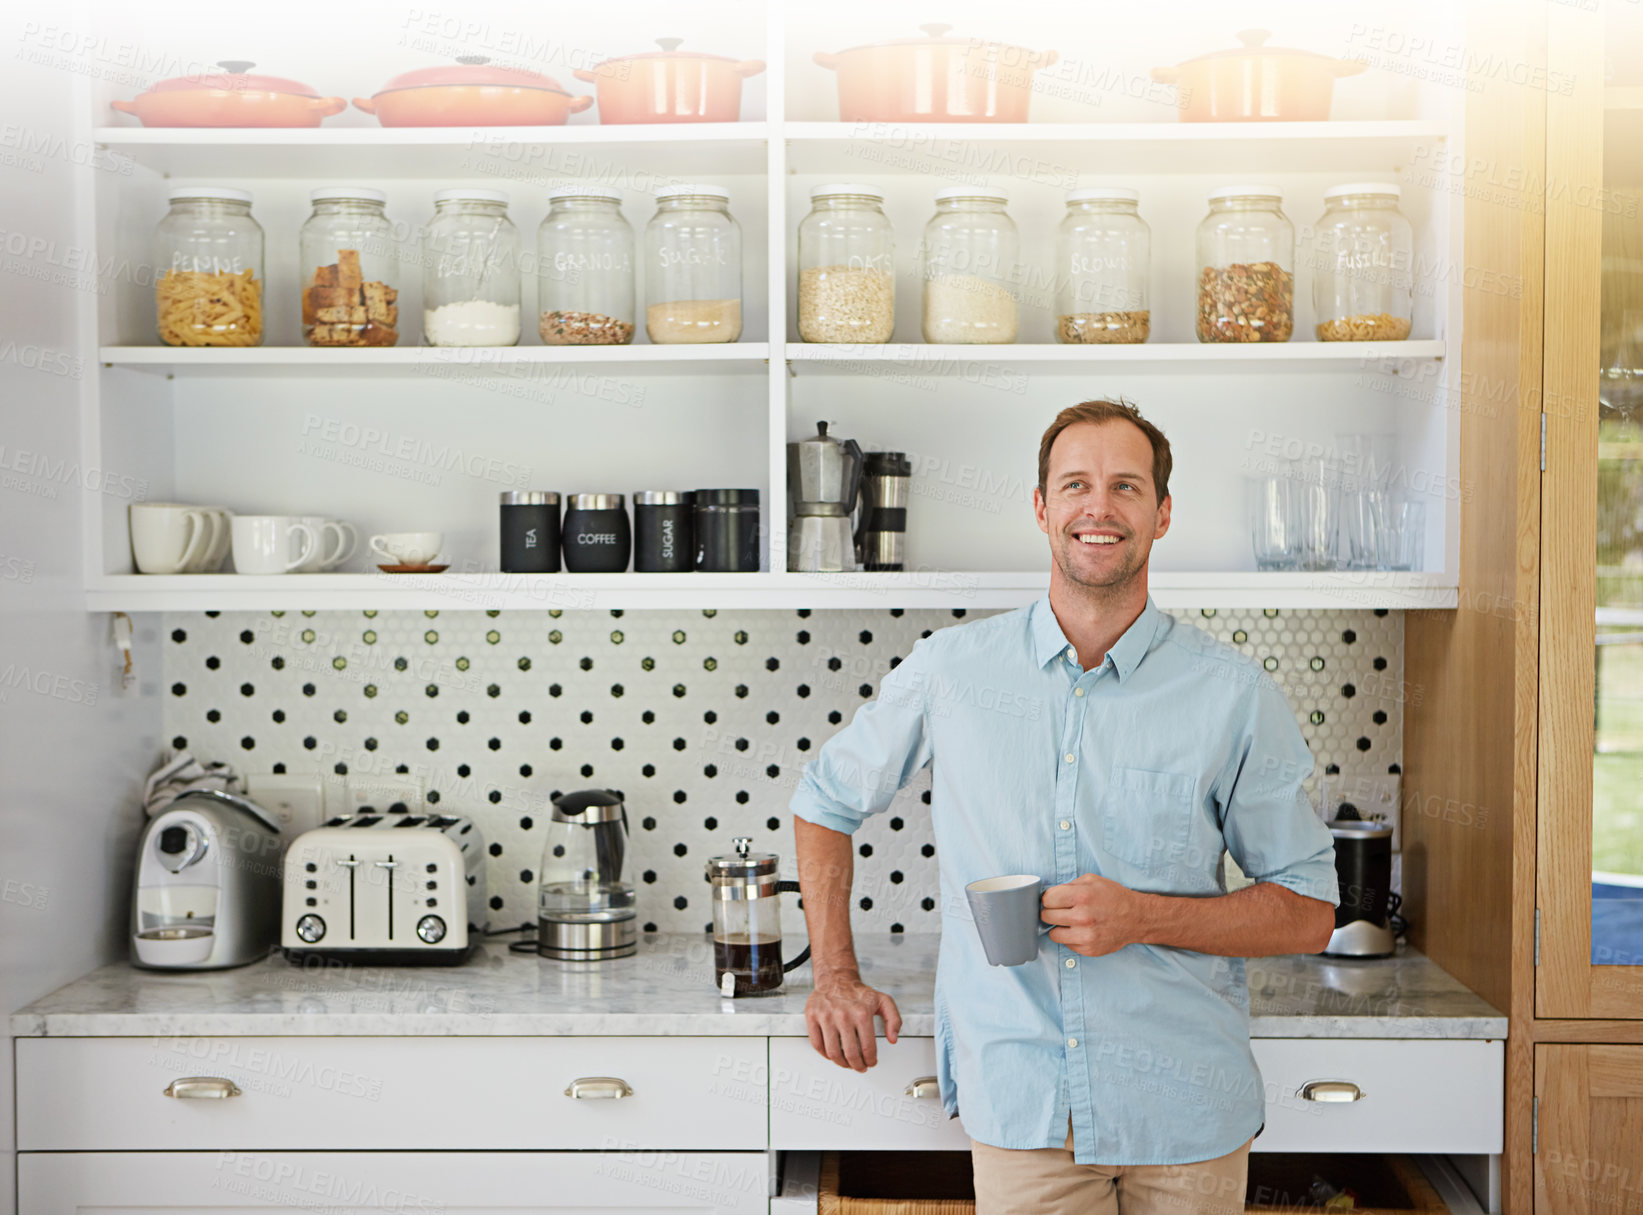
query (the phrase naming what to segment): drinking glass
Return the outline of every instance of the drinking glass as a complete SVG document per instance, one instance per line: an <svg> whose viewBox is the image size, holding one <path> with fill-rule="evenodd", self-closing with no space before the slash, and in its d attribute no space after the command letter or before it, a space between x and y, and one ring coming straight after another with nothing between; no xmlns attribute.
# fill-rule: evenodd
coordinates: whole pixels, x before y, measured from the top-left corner
<svg viewBox="0 0 1643 1215"><path fill-rule="evenodd" d="M1425 503L1411 498L1406 493L1380 493L1381 517L1377 531L1378 569L1388 571L1417 571L1424 565Z"/></svg>
<svg viewBox="0 0 1643 1215"><path fill-rule="evenodd" d="M1333 462L1322 459L1311 459L1298 462L1292 482L1293 507L1296 526L1296 568L1308 571L1332 570L1338 567L1337 543L1340 530L1341 500L1340 473Z"/></svg>
<svg viewBox="0 0 1643 1215"><path fill-rule="evenodd" d="M1246 478L1248 519L1257 570L1267 571L1295 569L1297 556L1296 521L1294 511L1293 478L1284 473Z"/></svg>

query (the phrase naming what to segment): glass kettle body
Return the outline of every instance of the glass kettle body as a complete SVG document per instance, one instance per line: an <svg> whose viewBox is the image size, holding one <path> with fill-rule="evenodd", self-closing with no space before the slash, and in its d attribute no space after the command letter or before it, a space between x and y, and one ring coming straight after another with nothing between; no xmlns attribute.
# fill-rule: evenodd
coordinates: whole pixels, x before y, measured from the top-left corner
<svg viewBox="0 0 1643 1215"><path fill-rule="evenodd" d="M543 857L539 871L539 917L537 947L541 955L566 960L603 960L632 955L637 949L635 896L632 883L624 877L629 831L623 798L612 790L586 790L557 796L546 828Z"/></svg>

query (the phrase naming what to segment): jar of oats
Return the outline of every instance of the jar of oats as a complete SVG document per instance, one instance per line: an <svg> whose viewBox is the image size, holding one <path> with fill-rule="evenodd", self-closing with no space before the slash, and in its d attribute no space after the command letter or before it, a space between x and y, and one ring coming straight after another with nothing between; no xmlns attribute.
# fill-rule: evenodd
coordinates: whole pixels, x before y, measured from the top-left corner
<svg viewBox="0 0 1643 1215"><path fill-rule="evenodd" d="M804 342L829 343L886 343L894 327L894 242L892 228L882 209L883 193L874 187L849 183L817 186L811 191L812 209L798 227L798 332Z"/></svg>
<svg viewBox="0 0 1643 1215"><path fill-rule="evenodd" d="M1317 341L1405 340L1411 335L1413 238L1411 225L1399 210L1400 190L1396 184L1358 183L1333 187L1324 191L1325 213L1319 221L1313 247L1313 295Z"/></svg>
<svg viewBox="0 0 1643 1215"><path fill-rule="evenodd" d="M539 293L539 334L544 345L627 345L635 334L635 234L621 211L621 192L611 188L572 182L549 193L550 210L537 232L537 269Z"/></svg>
<svg viewBox="0 0 1643 1215"><path fill-rule="evenodd" d="M987 187L958 186L945 188L936 194L936 213L924 228L921 263L922 286L922 335L927 343L1008 343L1015 342L1019 327L1017 298L1019 233L1006 210L1006 195Z"/></svg>
<svg viewBox="0 0 1643 1215"><path fill-rule="evenodd" d="M1294 227L1281 210L1281 192L1274 187L1245 185L1220 188L1209 195L1209 212L1197 229L1197 258L1198 270L1196 334L1200 342L1287 342L1293 333Z"/></svg>
<svg viewBox="0 0 1643 1215"><path fill-rule="evenodd" d="M1127 187L1073 189L1066 196L1067 213L1057 230L1057 341L1068 344L1145 343L1150 334L1149 287L1150 229L1138 214L1138 192Z"/></svg>

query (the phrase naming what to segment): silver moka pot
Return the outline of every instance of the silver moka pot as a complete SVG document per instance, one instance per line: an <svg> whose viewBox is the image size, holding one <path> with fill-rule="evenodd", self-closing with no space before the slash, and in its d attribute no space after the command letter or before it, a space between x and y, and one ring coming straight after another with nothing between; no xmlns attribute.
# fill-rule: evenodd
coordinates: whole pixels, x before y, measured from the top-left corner
<svg viewBox="0 0 1643 1215"><path fill-rule="evenodd" d="M628 851L629 829L622 796L615 791L595 789L563 794L554 798L540 869L537 949L540 954L554 959L596 961L629 956L637 950L636 913L633 885L623 874Z"/></svg>
<svg viewBox="0 0 1643 1215"><path fill-rule="evenodd" d="M817 422L817 435L787 445L788 492L792 512L788 540L788 570L796 572L847 572L856 568L851 518L859 492L863 462L863 451L854 439L842 441L827 435L828 423Z"/></svg>

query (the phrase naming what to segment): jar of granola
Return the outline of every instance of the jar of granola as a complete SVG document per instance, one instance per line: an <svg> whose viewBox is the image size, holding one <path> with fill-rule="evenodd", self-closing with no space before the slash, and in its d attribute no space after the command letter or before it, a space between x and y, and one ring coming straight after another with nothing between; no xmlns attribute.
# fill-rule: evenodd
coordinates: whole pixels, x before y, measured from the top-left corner
<svg viewBox="0 0 1643 1215"><path fill-rule="evenodd" d="M545 345L628 345L635 334L635 235L621 211L622 193L611 188L572 182L549 193L550 211L538 229L539 336Z"/></svg>
<svg viewBox="0 0 1643 1215"><path fill-rule="evenodd" d="M1209 195L1209 212L1197 229L1198 276L1196 334L1200 342L1286 342L1293 333L1294 227L1281 210L1281 192L1273 187L1243 185L1220 188Z"/></svg>
<svg viewBox="0 0 1643 1215"><path fill-rule="evenodd" d="M1148 304L1150 229L1138 214L1138 192L1127 187L1077 188L1066 195L1067 212L1057 231L1057 341L1069 344L1144 343L1150 335L1150 313Z"/></svg>
<svg viewBox="0 0 1643 1215"><path fill-rule="evenodd" d="M1411 225L1399 210L1400 190L1396 184L1358 183L1333 187L1324 191L1325 212L1318 224L1312 251L1314 261L1313 295L1317 341L1405 340L1411 335L1413 242Z"/></svg>

